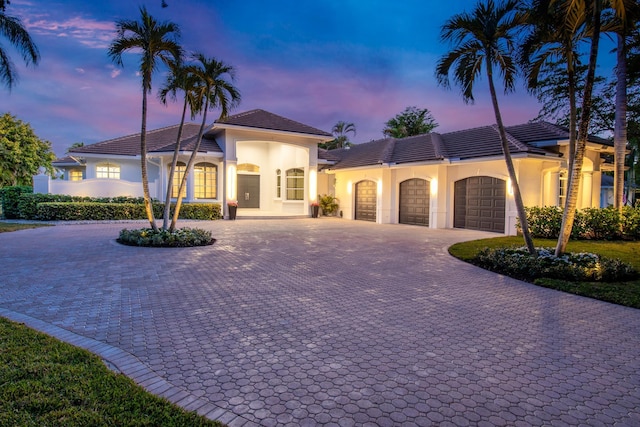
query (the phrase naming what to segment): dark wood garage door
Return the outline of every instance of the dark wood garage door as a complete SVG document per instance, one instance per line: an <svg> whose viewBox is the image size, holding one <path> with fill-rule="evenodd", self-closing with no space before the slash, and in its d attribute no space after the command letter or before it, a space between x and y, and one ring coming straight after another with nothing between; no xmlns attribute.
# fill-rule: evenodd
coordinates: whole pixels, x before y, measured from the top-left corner
<svg viewBox="0 0 640 427"><path fill-rule="evenodd" d="M415 178L404 181L400 183L399 223L404 224L408 224L425 226L429 226L429 182L423 179L419 179Z"/></svg>
<svg viewBox="0 0 640 427"><path fill-rule="evenodd" d="M356 184L355 199L355 219L358 220L371 221L376 222L377 194L377 184L373 181L361 181Z"/></svg>
<svg viewBox="0 0 640 427"><path fill-rule="evenodd" d="M505 208L506 184L504 180L485 176L477 176L455 182L454 211L454 227L502 233L505 233Z"/></svg>

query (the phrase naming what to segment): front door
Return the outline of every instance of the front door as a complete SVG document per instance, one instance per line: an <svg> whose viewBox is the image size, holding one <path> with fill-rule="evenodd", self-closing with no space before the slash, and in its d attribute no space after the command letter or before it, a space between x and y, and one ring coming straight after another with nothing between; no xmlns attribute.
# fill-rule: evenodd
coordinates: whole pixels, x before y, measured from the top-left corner
<svg viewBox="0 0 640 427"><path fill-rule="evenodd" d="M237 177L237 184L238 206L240 208L260 208L260 175L243 175L239 174Z"/></svg>

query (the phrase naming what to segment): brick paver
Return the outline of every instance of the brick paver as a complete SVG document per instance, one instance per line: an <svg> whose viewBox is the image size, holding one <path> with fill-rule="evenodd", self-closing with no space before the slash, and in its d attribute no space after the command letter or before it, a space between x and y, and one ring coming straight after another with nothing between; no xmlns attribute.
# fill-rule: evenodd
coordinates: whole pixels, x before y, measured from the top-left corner
<svg viewBox="0 0 640 427"><path fill-rule="evenodd" d="M122 247L113 241L120 229L133 224L67 225L0 234L0 315L20 320L75 344L89 348L147 388L187 408L234 426L280 425L640 425L640 311L549 290L489 273L451 258L445 250L453 242L489 236L485 233L457 230L432 230L414 226L382 225L334 219L248 220L197 223L198 227L211 229L218 240L211 248L161 249Z"/></svg>

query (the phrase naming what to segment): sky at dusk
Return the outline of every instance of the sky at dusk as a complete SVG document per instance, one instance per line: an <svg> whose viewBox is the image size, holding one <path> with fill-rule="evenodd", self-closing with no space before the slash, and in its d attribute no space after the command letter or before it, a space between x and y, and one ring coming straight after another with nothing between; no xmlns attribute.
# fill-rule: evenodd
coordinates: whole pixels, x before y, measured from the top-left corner
<svg viewBox="0 0 640 427"><path fill-rule="evenodd" d="M0 88L0 113L9 112L32 126L39 137L51 141L54 150L59 157L74 142L92 143L115 137L139 132L141 113L141 82L137 72L139 55L133 53L124 55L124 67L114 66L107 54L108 46L115 36L115 20L139 18L139 7L144 5L158 21L172 20L182 28L181 42L186 50L217 58L237 68L236 85L242 93L242 103L233 113L260 108L327 131L339 120L356 123L355 143L381 138L384 123L408 106L428 107L439 124L439 133L495 123L485 80L475 88L476 104L465 105L457 87L447 90L438 86L434 73L436 62L449 48L439 42L440 26L453 14L472 9L476 0L437 1L413 0L329 0L317 1L293 0L166 0L168 8L161 8L161 0L59 1L11 0L5 14L20 17L39 48L42 58L37 68L26 68L19 55L4 39L0 41L14 61L19 74L18 84L10 91ZM515 94L500 97L505 125L524 123L538 115L539 105L520 85ZM181 107L180 102L164 106L157 101L156 94L164 79L164 70L154 73L148 119L148 130L179 123ZM213 122L219 111L208 113Z"/></svg>

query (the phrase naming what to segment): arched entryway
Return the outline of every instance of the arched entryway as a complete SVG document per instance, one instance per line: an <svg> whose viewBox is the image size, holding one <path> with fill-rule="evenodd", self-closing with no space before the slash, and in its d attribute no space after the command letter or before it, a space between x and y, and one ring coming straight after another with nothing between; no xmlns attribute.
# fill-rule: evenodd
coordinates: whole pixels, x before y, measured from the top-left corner
<svg viewBox="0 0 640 427"><path fill-rule="evenodd" d="M417 178L413 178L400 183L399 214L399 223L424 226L429 226L429 210L430 196L429 181Z"/></svg>
<svg viewBox="0 0 640 427"><path fill-rule="evenodd" d="M359 220L369 221L376 222L377 198L377 185L375 181L365 180L355 184L355 219Z"/></svg>
<svg viewBox="0 0 640 427"><path fill-rule="evenodd" d="M454 188L454 228L461 228L503 233L505 232L505 216L506 184L504 180L487 176L476 176L456 181Z"/></svg>

